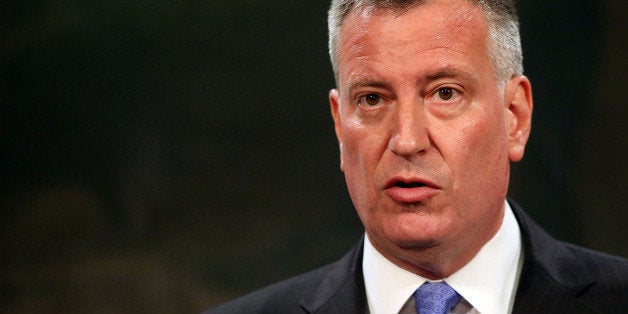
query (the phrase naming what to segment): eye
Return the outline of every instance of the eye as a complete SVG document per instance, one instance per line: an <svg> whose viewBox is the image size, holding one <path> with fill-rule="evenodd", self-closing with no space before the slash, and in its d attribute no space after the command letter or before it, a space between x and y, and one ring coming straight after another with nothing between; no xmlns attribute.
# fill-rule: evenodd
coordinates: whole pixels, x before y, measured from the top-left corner
<svg viewBox="0 0 628 314"><path fill-rule="evenodd" d="M374 107L380 105L383 101L381 96L377 94L372 93L366 95L359 98L359 104L365 105L367 107Z"/></svg>
<svg viewBox="0 0 628 314"><path fill-rule="evenodd" d="M456 90L452 88L448 87L442 87L444 88L439 88L434 95L434 97L438 100L444 101L448 101L454 99L458 97L460 93Z"/></svg>

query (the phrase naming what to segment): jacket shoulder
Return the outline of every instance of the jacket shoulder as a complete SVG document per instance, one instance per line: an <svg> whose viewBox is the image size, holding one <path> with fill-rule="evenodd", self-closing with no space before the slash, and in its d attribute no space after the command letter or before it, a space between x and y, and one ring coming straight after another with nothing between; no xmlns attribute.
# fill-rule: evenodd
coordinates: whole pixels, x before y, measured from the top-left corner
<svg viewBox="0 0 628 314"><path fill-rule="evenodd" d="M591 276L595 278L595 283L591 288L603 294L601 295L615 296L614 300L623 300L627 303L628 293L628 259L592 250L568 243L562 244L579 259ZM628 308L628 304L624 305Z"/></svg>
<svg viewBox="0 0 628 314"><path fill-rule="evenodd" d="M317 312L324 313L365 313L366 303L361 268L363 238L339 260L328 265L274 284L209 310L205 313L311 313Z"/></svg>
<svg viewBox="0 0 628 314"><path fill-rule="evenodd" d="M548 234L530 218L525 213L517 204L509 200L521 229L522 236L524 261L518 286L513 313L535 313L539 312L548 313L624 313L628 305L628 260L623 258L595 251L555 239Z"/></svg>
<svg viewBox="0 0 628 314"><path fill-rule="evenodd" d="M333 268L334 263L322 267L273 284L255 291L206 311L202 314L237 313L303 313L298 301L305 297L320 284L325 275Z"/></svg>

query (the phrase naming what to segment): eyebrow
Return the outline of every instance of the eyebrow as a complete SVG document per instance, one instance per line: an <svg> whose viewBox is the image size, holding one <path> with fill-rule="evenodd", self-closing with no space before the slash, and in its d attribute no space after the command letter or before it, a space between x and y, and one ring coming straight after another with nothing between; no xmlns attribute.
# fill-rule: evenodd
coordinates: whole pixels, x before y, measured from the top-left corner
<svg viewBox="0 0 628 314"><path fill-rule="evenodd" d="M445 68L429 74L424 77L429 81L437 80L443 78L460 78L464 80L470 81L475 80L475 77L471 74L467 72L456 69L450 68Z"/></svg>
<svg viewBox="0 0 628 314"><path fill-rule="evenodd" d="M387 89L391 88L391 84L385 81L377 80L363 79L359 79L349 84L348 90L350 91L353 90L357 88L366 87L374 87L378 88Z"/></svg>
<svg viewBox="0 0 628 314"><path fill-rule="evenodd" d="M424 80L428 81L432 81L444 78L458 78L467 81L475 81L476 79L474 75L468 72L460 70L456 68L441 68L434 72L426 75L422 78L417 81L417 84ZM368 87L372 87L386 89L391 89L392 85L388 82L383 80L374 80L366 78L358 79L350 83L347 90L351 91L357 88Z"/></svg>

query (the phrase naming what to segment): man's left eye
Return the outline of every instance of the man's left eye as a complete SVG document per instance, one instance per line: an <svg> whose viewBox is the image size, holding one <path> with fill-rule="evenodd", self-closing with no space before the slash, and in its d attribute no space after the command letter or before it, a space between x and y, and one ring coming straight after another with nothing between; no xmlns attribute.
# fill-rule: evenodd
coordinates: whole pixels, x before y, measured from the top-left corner
<svg viewBox="0 0 628 314"><path fill-rule="evenodd" d="M452 88L446 87L442 87L444 88L439 88L436 92L434 96L439 100L444 101L448 101L456 98L459 96L459 92L456 90Z"/></svg>

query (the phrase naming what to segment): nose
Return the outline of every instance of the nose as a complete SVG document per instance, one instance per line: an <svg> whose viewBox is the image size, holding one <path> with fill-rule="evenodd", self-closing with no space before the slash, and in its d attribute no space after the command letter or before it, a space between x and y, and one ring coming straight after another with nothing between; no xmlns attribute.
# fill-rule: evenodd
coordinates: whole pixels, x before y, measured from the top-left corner
<svg viewBox="0 0 628 314"><path fill-rule="evenodd" d="M409 159L416 155L426 152L430 146L430 139L428 131L427 118L420 105L415 102L403 104L399 102L392 122L393 128L388 147L392 152L404 158Z"/></svg>

